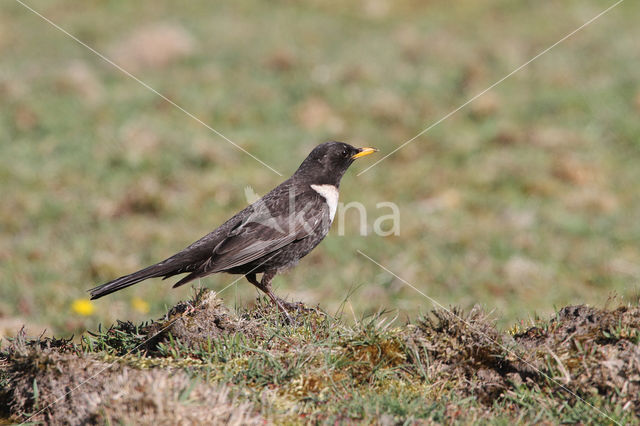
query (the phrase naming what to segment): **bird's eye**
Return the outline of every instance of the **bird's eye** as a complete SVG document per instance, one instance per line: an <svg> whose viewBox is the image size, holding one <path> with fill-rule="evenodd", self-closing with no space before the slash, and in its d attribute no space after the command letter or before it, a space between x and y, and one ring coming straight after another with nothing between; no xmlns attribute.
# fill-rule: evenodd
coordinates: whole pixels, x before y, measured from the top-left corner
<svg viewBox="0 0 640 426"><path fill-rule="evenodd" d="M348 157L349 155L348 151L345 148L342 152L343 157Z"/></svg>

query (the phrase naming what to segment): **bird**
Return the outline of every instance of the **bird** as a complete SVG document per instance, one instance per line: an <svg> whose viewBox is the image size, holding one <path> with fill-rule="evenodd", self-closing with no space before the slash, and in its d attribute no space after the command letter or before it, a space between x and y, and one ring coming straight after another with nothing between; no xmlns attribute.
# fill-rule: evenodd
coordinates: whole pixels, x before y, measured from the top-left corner
<svg viewBox="0 0 640 426"><path fill-rule="evenodd" d="M178 275L187 274L174 284L174 289L198 278L221 272L242 275L258 289L265 293L290 322L286 309L292 309L292 305L277 297L272 291L271 282L276 275L293 267L326 237L335 216L338 203L340 182L346 171L355 160L379 151L371 147L357 148L343 142L331 141L317 145L300 165L293 175L262 197L252 203L211 232L177 253L155 264L90 289L91 300L97 299L151 278L168 278ZM260 280L256 279L258 274L262 274Z"/></svg>

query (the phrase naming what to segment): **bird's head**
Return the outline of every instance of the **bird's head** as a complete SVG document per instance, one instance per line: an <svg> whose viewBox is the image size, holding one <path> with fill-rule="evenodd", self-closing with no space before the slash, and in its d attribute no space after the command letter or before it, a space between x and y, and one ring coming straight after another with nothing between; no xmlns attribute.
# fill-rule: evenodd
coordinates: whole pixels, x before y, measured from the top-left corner
<svg viewBox="0 0 640 426"><path fill-rule="evenodd" d="M314 148L297 170L294 176L301 178L314 184L331 184L338 187L342 177L350 165L357 159L378 151L377 149L368 147L362 148L357 148L345 143L332 141L321 144Z"/></svg>

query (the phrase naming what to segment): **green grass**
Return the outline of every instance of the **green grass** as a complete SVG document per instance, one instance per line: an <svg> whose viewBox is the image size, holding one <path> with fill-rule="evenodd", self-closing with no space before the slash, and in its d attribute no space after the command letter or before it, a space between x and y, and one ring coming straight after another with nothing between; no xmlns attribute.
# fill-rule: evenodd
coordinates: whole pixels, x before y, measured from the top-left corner
<svg viewBox="0 0 640 426"><path fill-rule="evenodd" d="M395 201L402 212L400 237L359 236L355 216L347 215L346 236L331 235L292 272L276 278L277 292L335 312L352 288L349 300L357 318L385 308L411 318L431 307L428 301L355 252L360 249L444 305L481 306L497 312L502 325L552 312L552 307L573 303L598 304L614 292L625 302L638 300L640 217L639 123L636 49L638 4L627 1L367 173L355 176L371 163L359 163L343 180L341 201L360 201L368 207L370 227L377 216L376 202ZM120 319L138 321L157 316L185 295L184 290L171 290L168 283L148 282L96 302L94 315L83 317L69 308L88 288L162 259L205 234L245 205L243 190L249 185L262 195L282 179L16 3L4 1L0 18L0 91L3 103L0 112L0 316L26 322L32 335L44 329L69 335ZM166 1L147 3L46 1L31 5L67 30L109 56L138 28L165 22L183 29L193 41L191 53L162 65L141 66L134 74L287 176L314 145L329 138L378 147L386 154L611 4L593 1L518 3L490 0L456 2L395 2L380 10L372 0L357 6L319 2L305 5L243 1L225 5L199 1L181 5ZM243 280L223 295L233 307L250 306L256 291ZM218 276L201 280L212 289L223 289L234 277ZM133 308L134 297L149 302L150 312Z"/></svg>
<svg viewBox="0 0 640 426"><path fill-rule="evenodd" d="M437 310L406 324L385 313L360 318L354 325L315 309L294 313L294 324L286 325L279 312L262 299L255 307L234 315L213 292L199 291L193 300L178 305L157 321L142 324L120 323L107 329L83 335L78 343L63 339L28 339L21 335L0 350L0 400L5 408L0 415L10 421L60 421L110 423L127 423L132 419L181 419L182 410L217 412L207 395L225 386L229 398L216 399L215 404L231 403L234 409L254 418L279 424L379 422L408 423L419 421L443 423L529 424L541 422L595 424L638 424L638 390L637 339L640 332L640 308L627 306L611 310L582 307L565 307L554 315L518 332L506 333L494 327L495 322L477 308L470 312ZM164 374L183 379L177 388L167 388ZM137 405L140 381L154 383L154 389L142 388L142 403ZM51 406L63 391L76 390ZM163 414L164 407L177 406L174 412Z"/></svg>

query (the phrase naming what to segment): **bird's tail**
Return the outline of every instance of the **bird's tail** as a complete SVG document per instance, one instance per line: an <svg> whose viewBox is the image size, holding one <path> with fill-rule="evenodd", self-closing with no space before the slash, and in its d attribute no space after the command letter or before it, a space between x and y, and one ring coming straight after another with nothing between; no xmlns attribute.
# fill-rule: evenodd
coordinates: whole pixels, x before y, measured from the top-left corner
<svg viewBox="0 0 640 426"><path fill-rule="evenodd" d="M128 275L123 276L89 290L92 300L99 298L117 291L135 284L150 278L165 276L171 273L174 267L161 263L150 266Z"/></svg>

